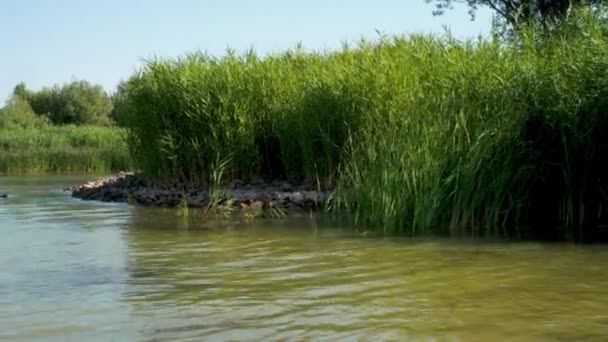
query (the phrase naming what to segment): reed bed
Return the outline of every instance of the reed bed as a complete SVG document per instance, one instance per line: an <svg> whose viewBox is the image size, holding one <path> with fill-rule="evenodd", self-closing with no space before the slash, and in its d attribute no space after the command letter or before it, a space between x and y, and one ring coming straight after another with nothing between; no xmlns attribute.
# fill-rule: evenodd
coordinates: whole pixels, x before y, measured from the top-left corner
<svg viewBox="0 0 608 342"><path fill-rule="evenodd" d="M132 165L125 139L126 135L124 129L104 127L72 126L46 126L39 128L25 128L13 127L0 129L0 173L9 174L66 173L81 173L85 172L104 173L130 169Z"/></svg>
<svg viewBox="0 0 608 342"><path fill-rule="evenodd" d="M393 234L416 234L435 233L477 235L535 236L562 239L586 239L605 219L606 166L602 163L608 147L608 37L605 24L580 14L549 37L530 29L512 42L482 39L459 41L448 34L444 36L419 35L384 37L331 52L307 52L300 48L261 58L251 51L239 56L231 51L222 59L195 52L178 59L152 59L126 83L129 96L127 121L128 141L136 166L150 177L208 183L217 160L231 160L226 170L227 179L285 178L300 182L314 182L336 189L328 210L349 215L357 223Z"/></svg>

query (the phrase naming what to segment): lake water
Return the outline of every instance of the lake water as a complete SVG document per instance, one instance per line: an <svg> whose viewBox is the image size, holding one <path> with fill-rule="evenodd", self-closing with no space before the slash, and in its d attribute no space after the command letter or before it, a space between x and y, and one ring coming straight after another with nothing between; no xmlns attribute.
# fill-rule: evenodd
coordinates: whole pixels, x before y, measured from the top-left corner
<svg viewBox="0 0 608 342"><path fill-rule="evenodd" d="M0 201L0 341L138 341L307 340L522 341L604 341L608 339L608 247L564 244L512 243L466 240L361 237L349 229L316 224L313 220L274 220L237 223L205 221L193 210L186 221L173 210L134 207L124 204L88 202L73 199L60 189L85 181L87 177L0 177L0 191L10 195Z"/></svg>

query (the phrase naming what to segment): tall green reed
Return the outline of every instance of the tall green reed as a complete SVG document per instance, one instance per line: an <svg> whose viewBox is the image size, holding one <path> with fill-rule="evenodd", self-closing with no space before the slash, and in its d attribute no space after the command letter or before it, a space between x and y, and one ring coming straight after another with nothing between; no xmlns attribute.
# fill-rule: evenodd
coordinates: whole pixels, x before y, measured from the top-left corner
<svg viewBox="0 0 608 342"><path fill-rule="evenodd" d="M78 126L47 126L40 128L25 128L13 127L0 129L0 173L16 174L39 173L92 172L103 173L129 169L133 167L126 143L126 134L124 130L117 128Z"/></svg>
<svg viewBox="0 0 608 342"><path fill-rule="evenodd" d="M177 60L152 59L127 82L130 101L128 141L137 166L153 178L172 178L207 183L211 182L213 161L230 156L232 161L226 171L228 177L246 179L260 175L268 179L281 178L313 182L316 178L335 189L330 209L351 214L357 223L377 227L387 233L418 234L429 232L460 234L522 236L531 232L525 226L537 227L532 233L576 240L603 216L600 204L604 199L605 173L599 156L605 152L608 56L606 26L581 14L549 37L532 30L511 42L480 39L461 42L450 36L413 35L405 37L382 37L376 41L361 41L357 46L327 53L311 53L299 48L262 58L251 51L241 56L230 52L222 59L195 52ZM540 229L546 223L553 228Z"/></svg>

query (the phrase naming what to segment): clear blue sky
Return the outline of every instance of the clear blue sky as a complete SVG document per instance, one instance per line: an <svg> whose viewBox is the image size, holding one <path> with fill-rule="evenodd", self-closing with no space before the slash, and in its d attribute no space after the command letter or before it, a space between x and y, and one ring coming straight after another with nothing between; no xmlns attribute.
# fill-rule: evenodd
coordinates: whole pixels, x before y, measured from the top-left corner
<svg viewBox="0 0 608 342"><path fill-rule="evenodd" d="M458 37L473 36L490 31L490 16L488 11L480 12L476 21L471 22L465 7L460 7L442 17L432 17L433 7L421 0L204 0L1 0L0 5L0 42L3 46L0 58L0 104L4 102L17 82L24 81L29 88L38 89L43 86L66 82L78 78L102 85L111 92L120 79L126 79L139 65L141 58L153 56L174 57L198 49L221 56L228 45L240 52L252 47L261 54L278 51L292 47L300 40L306 48L317 50L339 47L343 40L355 41L363 37L376 38L375 28L387 34L403 34L415 32L442 32L445 24Z"/></svg>

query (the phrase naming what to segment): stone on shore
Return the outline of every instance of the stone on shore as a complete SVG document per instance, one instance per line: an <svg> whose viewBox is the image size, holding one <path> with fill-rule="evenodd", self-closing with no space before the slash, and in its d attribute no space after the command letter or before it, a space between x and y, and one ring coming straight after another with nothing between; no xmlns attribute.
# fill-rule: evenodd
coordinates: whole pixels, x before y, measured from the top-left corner
<svg viewBox="0 0 608 342"><path fill-rule="evenodd" d="M162 184L147 182L134 173L122 172L112 177L104 178L67 189L72 192L73 197L85 200L94 200L108 202L124 202L144 206L175 207L184 205L194 208L203 208L211 204L211 197L207 188L184 184ZM283 181L266 182L257 176L247 184L240 180L234 180L215 193L214 204L230 205L234 208L257 213L270 209L296 213L315 211L321 209L329 196L329 192L303 184L294 184Z"/></svg>

